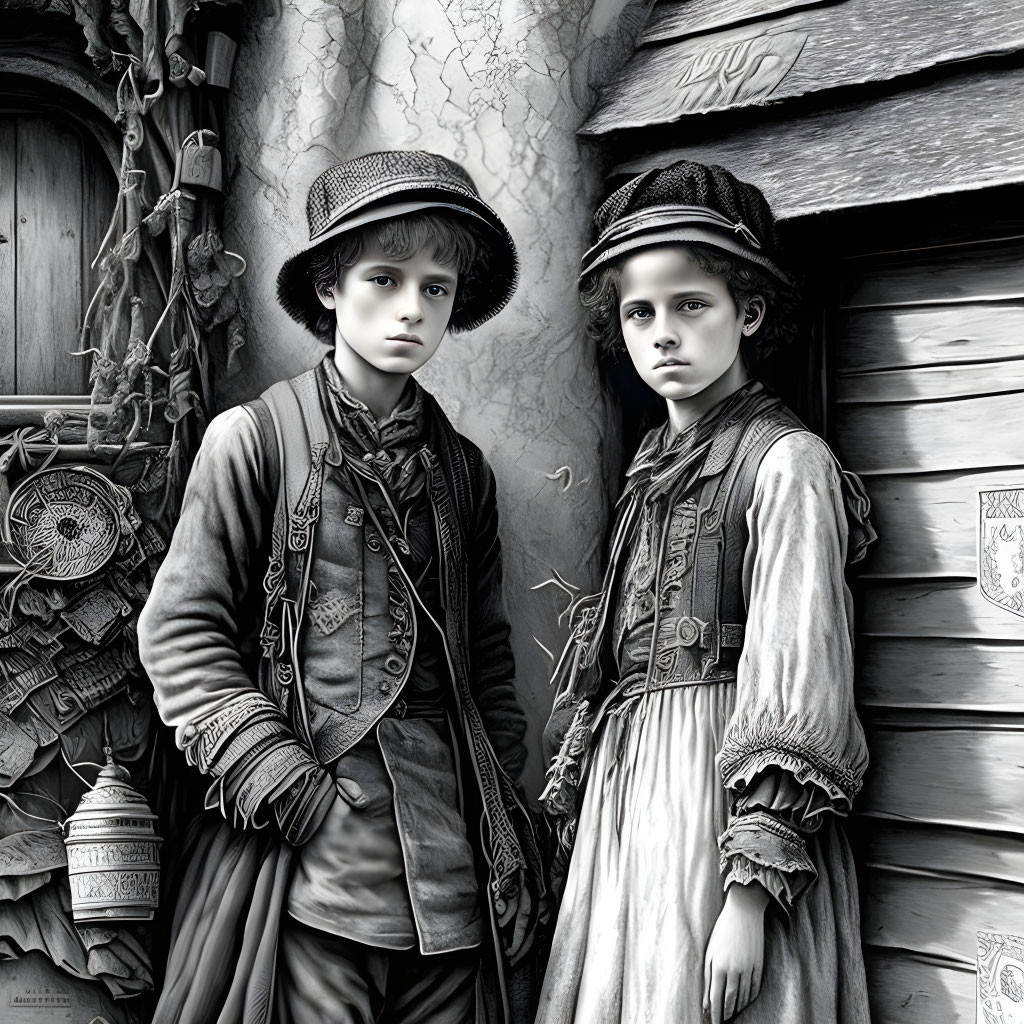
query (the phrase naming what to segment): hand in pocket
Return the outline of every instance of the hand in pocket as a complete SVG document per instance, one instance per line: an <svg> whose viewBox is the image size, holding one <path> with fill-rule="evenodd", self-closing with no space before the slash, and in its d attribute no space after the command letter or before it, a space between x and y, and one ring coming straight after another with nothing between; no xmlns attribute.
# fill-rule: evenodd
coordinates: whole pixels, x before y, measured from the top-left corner
<svg viewBox="0 0 1024 1024"><path fill-rule="evenodd" d="M338 777L335 781L337 790L341 798L353 809L358 810L364 809L367 803L367 798L361 786L353 780L345 777Z"/></svg>

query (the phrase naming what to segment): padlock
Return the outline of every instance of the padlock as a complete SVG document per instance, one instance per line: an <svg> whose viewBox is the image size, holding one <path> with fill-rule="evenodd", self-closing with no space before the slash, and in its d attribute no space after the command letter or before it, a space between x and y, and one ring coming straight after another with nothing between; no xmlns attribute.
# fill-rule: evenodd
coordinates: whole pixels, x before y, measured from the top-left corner
<svg viewBox="0 0 1024 1024"><path fill-rule="evenodd" d="M207 40L205 76L207 84L214 87L227 89L230 84L232 71L238 47L236 40L226 33L221 31L210 31Z"/></svg>
<svg viewBox="0 0 1024 1024"><path fill-rule="evenodd" d="M178 154L172 191L179 187L197 187L206 188L219 192L223 191L223 176L222 157L217 144L218 136L210 130L200 130L192 133L184 140Z"/></svg>

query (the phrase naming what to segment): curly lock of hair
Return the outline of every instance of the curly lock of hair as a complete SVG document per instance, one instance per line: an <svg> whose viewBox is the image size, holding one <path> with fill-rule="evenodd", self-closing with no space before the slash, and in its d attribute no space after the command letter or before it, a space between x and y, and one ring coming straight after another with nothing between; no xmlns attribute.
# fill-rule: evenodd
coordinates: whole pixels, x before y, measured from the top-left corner
<svg viewBox="0 0 1024 1024"><path fill-rule="evenodd" d="M453 318L468 306L472 306L487 286L490 249L470 218L427 210L422 212L374 222L331 240L314 251L308 265L309 280L319 295L324 295L343 282L344 275L360 258L367 244L376 242L390 259L406 260L422 249L430 250L438 263L456 270L458 279L452 313ZM325 307L316 322L316 333L327 341L334 335L336 312Z"/></svg>
<svg viewBox="0 0 1024 1024"><path fill-rule="evenodd" d="M797 331L798 293L752 263L702 243L688 243L686 248L704 273L723 277L738 310L742 310L755 295L762 296L766 308L765 319L755 334L740 343L748 365L754 366L778 352L793 339ZM626 352L619 313L621 260L597 270L581 288L580 298L585 310L587 334L597 343L601 362L610 363L618 362Z"/></svg>

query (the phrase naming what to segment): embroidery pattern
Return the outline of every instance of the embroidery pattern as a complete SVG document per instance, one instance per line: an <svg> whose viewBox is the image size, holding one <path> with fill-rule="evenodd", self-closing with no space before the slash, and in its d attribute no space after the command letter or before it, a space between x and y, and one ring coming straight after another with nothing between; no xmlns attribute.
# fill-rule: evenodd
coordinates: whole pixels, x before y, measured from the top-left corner
<svg viewBox="0 0 1024 1024"><path fill-rule="evenodd" d="M361 610L361 600L360 596L350 597L335 588L319 596L308 605L307 614L309 622L324 636L332 634Z"/></svg>

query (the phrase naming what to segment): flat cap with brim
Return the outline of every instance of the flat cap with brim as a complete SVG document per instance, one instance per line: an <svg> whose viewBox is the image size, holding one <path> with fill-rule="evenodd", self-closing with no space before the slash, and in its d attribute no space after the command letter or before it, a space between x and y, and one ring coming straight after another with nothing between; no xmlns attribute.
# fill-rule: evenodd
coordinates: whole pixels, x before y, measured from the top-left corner
<svg viewBox="0 0 1024 1024"><path fill-rule="evenodd" d="M448 329L453 331L468 330L478 326L498 313L510 300L518 282L518 259L514 242L499 216L481 199L471 176L457 163L439 155L422 151L385 151L361 156L328 168L312 184L306 206L310 245L284 262L277 278L277 295L286 312L314 333L325 309L316 294L309 267L317 255L340 235L377 222L426 211L445 211L471 221L484 246L486 288L472 288L465 302L458 302Z"/></svg>
<svg viewBox="0 0 1024 1024"><path fill-rule="evenodd" d="M631 179L608 197L594 216L600 233L596 243L582 256L580 278L581 286L592 273L632 252L659 245L702 243L761 267L785 285L793 282L778 262L774 219L763 195L754 185L740 181L723 168L684 160L664 168L657 168Z"/></svg>

